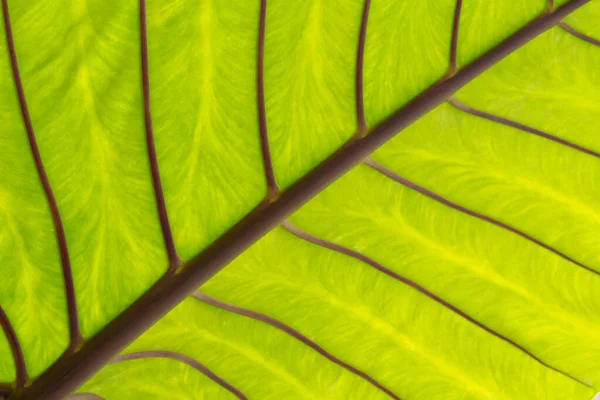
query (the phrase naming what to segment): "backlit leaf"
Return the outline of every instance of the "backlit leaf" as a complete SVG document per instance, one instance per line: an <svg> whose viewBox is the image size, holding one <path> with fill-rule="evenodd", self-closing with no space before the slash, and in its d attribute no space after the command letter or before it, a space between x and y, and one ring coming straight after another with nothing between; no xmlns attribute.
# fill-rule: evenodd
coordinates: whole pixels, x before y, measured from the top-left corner
<svg viewBox="0 0 600 400"><path fill-rule="evenodd" d="M472 1L321 0L141 1L2 0L4 25L0 42L0 312L0 393L15 399L61 399L111 359L73 398L274 399L591 399L600 387L600 258L598 189L600 146L596 134L600 112L600 39L598 2L582 0ZM118 356L118 351L241 252L230 265L188 297ZM266 236L262 236L315 194L314 198Z"/></svg>

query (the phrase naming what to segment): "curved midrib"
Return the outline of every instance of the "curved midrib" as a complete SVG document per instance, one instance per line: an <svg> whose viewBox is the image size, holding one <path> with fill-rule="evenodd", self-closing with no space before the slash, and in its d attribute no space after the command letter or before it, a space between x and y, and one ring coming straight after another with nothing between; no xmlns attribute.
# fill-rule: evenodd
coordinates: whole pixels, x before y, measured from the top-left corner
<svg viewBox="0 0 600 400"><path fill-rule="evenodd" d="M65 353L31 385L11 396L13 400L37 399L43 396L49 400L59 399L65 396L95 372L117 352L123 349L150 325L164 315L198 286L207 280L253 243L278 224L288 215L398 133L435 107L448 99L452 94L508 55L545 31L559 23L562 19L591 0L572 0L551 13L547 13L533 20L453 75L447 76L414 98L373 129L363 138L355 138L339 149L285 191L274 201L256 208L189 262L174 276L164 276L143 295L74 353Z"/></svg>

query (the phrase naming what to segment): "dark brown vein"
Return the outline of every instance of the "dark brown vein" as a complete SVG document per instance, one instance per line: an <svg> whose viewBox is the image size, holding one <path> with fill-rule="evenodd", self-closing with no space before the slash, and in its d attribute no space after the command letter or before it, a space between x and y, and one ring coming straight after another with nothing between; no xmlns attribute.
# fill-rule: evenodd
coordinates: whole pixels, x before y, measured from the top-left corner
<svg viewBox="0 0 600 400"><path fill-rule="evenodd" d="M378 163L371 159L367 159L365 163L379 172L385 175L389 178L426 196L436 201L463 213L487 222L516 234L529 241L586 270L596 275L600 275L599 272L577 261L551 246L546 244L524 232L507 224L477 212L464 207L425 188L403 177L386 167Z"/></svg>
<svg viewBox="0 0 600 400"><path fill-rule="evenodd" d="M143 100L146 137L148 153L153 185L156 201L157 209L161 225L162 232L169 260L169 272L174 273L181 264L181 260L177 252L171 229L162 185L157 157L154 136L151 109L151 101L149 75L148 48L146 11L146 0L140 0L140 31L141 53Z"/></svg>
<svg viewBox="0 0 600 400"><path fill-rule="evenodd" d="M0 325L2 328L8 341L12 354L16 371L16 384L18 388L23 388L28 379L28 373L22 349L16 333L7 315L2 306L0 306Z"/></svg>
<svg viewBox="0 0 600 400"><path fill-rule="evenodd" d="M13 390L13 388L10 384L0 383L0 397L3 399L9 396Z"/></svg>
<svg viewBox="0 0 600 400"><path fill-rule="evenodd" d="M454 97L451 97L448 102L456 108L473 115L482 118L498 123L530 133L566 146L581 152L600 158L600 153L558 137L526 125L477 109L463 103Z"/></svg>
<svg viewBox="0 0 600 400"><path fill-rule="evenodd" d="M451 39L450 56L449 68L446 74L446 78L453 76L456 72L458 68L457 59L458 47L459 33L460 21L462 6L462 0L456 0L455 11L454 11L452 31Z"/></svg>
<svg viewBox="0 0 600 400"><path fill-rule="evenodd" d="M199 300L215 307L265 323L278 329L286 333L313 349L326 358L334 363L364 379L394 399L400 400L400 398L368 374L350 365L339 359L295 329L274 318L261 313L239 307L222 301L196 290L191 295Z"/></svg>
<svg viewBox="0 0 600 400"><path fill-rule="evenodd" d="M522 346L491 328L480 322L461 310L417 283L385 267L376 261L361 253L354 250L332 242L316 237L286 221L282 225L284 228L297 237L321 247L343 254L361 261L365 263L390 277L405 284L418 291L459 316L519 350L545 367L585 385L591 387L590 385L546 363L530 352Z"/></svg>
<svg viewBox="0 0 600 400"><path fill-rule="evenodd" d="M591 44L596 46L600 46L600 40L597 39L587 35L568 24L564 22L561 22L557 25L567 32L582 40L583 40Z"/></svg>
<svg viewBox="0 0 600 400"><path fill-rule="evenodd" d="M393 113L390 117L375 127L362 140L354 140L336 151L312 170L280 194L278 198L265 206L256 208L185 265L179 274L164 276L130 306L89 340L76 353L63 355L22 392L12 394L12 400L36 400L42 397L46 400L58 400L66 396L104 365L108 359L122 350L146 329L169 311L190 293L216 273L266 233L278 225L291 213L350 169L363 161L367 156L426 113L444 102L455 92L514 51L557 24L562 19L591 0L572 0L551 13L540 16L517 31L469 64L463 67L452 77L434 84Z"/></svg>
<svg viewBox="0 0 600 400"><path fill-rule="evenodd" d="M8 396L10 396L14 389L13 385L8 384L4 383L0 383L0 399L8 399Z"/></svg>
<svg viewBox="0 0 600 400"><path fill-rule="evenodd" d="M78 314L72 271L66 238L58 206L55 198L41 157L29 112L19 70L9 14L8 0L2 0L3 11L7 45L9 52L13 78L19 102L23 120L26 130L31 151L35 164L52 216L59 249L66 295L69 325L70 343L68 351L73 351L81 344L82 338L79 325Z"/></svg>
<svg viewBox="0 0 600 400"><path fill-rule="evenodd" d="M371 0L365 0L362 16L361 26L359 35L357 56L356 77L356 105L358 130L356 136L358 138L364 137L368 131L368 127L365 116L364 105L364 55L365 51L368 20Z"/></svg>
<svg viewBox="0 0 600 400"><path fill-rule="evenodd" d="M78 394L71 395L67 400L75 399L82 400L104 400L104 398L100 396L90 393L76 393Z"/></svg>
<svg viewBox="0 0 600 400"><path fill-rule="evenodd" d="M197 370L212 380L216 383L236 396L239 400L247 400L247 397L236 388L223 379L218 376L207 367L195 359L183 354L171 351L157 350L151 350L147 351L134 352L117 356L113 360L111 363L116 363L126 361L142 359L155 358L172 359L186 364Z"/></svg>
<svg viewBox="0 0 600 400"><path fill-rule="evenodd" d="M268 137L268 133L266 113L264 79L264 54L266 27L267 0L261 0L259 26L257 64L257 96L259 123L261 150L263 159L263 163L267 184L267 202L273 201L277 196L279 191L274 172Z"/></svg>

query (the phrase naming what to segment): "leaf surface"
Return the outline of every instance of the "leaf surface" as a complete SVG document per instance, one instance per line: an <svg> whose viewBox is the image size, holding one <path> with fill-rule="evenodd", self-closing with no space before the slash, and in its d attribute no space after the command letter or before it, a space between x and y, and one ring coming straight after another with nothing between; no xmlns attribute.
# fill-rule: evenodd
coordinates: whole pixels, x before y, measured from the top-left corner
<svg viewBox="0 0 600 400"><path fill-rule="evenodd" d="M81 377L100 367L88 364L97 342L114 343L114 352L134 338L134 330L117 340L109 329L151 308L143 299L163 298L198 268L200 260L231 251L185 287L202 282L276 223L268 222L239 247L220 245L271 213L284 217L295 207L288 198L306 199L359 160L347 162L325 179L318 174L346 154L368 153L360 139L385 131L397 116L432 97L402 128L440 102L445 84L450 94L506 54L554 23L546 1L482 2L309 1L293 4L283 1L236 1L123 2L54 0L46 2L4 0L0 71L0 143L4 155L0 161L0 266L3 280L0 301L4 315L0 349L0 390L15 391L11 398L51 397L75 387L75 377L57 379L52 371L80 371ZM130 398L152 392L191 398L279 397L290 398L432 398L587 398L598 379L594 362L598 339L586 331L597 327L597 261L595 230L600 217L593 201L597 164L593 131L598 101L593 18L598 8L595 1L557 26L488 71L373 155L374 161L464 206L515 227L522 235L483 222L404 189L369 164L358 167L290 219L305 231L357 251L437 293L488 327L542 355L544 363L457 314L443 304L352 258L308 245L279 227L205 287L232 301L277 318L269 323L218 309L195 298L186 300L127 351L165 351L190 356L189 363L169 357L115 361L81 390L110 398ZM587 149L587 153L462 111L459 102L531 127ZM144 379L166 370L170 379L144 386ZM160 303L154 320L184 295ZM574 0L555 12L567 14L586 1ZM524 368L535 371L514 385L514 371ZM367 344L347 358L362 330ZM471 345L483 352L457 357ZM112 376L130 382L121 391ZM478 290L487 293L480 303L472 302ZM38 393L50 381L57 391ZM571 28L592 39L583 41ZM387 356L374 364L383 348Z"/></svg>
<svg viewBox="0 0 600 400"><path fill-rule="evenodd" d="M590 135L578 130L562 137L569 124L551 124L541 93L550 93L559 87L571 92L570 114L579 121L593 121L597 82L592 66L600 51L560 27L550 30L511 55L396 137L290 217L287 222L264 237L133 343L123 354L169 350L197 359L249 398L351 398L452 399L591 399L600 388L600 300L600 269L596 261L597 181L600 158L592 146L583 147ZM333 385L325 378L342 370L368 386L349 391L346 374ZM516 71L528 71L535 60L537 78L510 86ZM106 377L95 376L83 390L102 390ZM575 55L589 64L564 62L564 53ZM568 86L573 75L578 74L579 91ZM286 381L277 375L287 373L300 381ZM322 350L334 358L318 357ZM507 109L507 115L489 113ZM106 399L123 399L116 393Z"/></svg>

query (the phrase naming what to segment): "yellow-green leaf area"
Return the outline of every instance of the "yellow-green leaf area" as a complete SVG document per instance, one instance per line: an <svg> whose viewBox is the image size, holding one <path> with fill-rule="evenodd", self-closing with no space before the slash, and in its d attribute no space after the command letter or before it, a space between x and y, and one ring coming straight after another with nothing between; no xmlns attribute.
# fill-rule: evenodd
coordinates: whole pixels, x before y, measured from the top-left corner
<svg viewBox="0 0 600 400"><path fill-rule="evenodd" d="M597 127L600 123L600 71L597 67L600 63L600 47L592 45L578 38L559 27L555 27L507 57L457 93L457 98L473 107L525 124L596 151L600 150L600 137L597 133Z"/></svg>
<svg viewBox="0 0 600 400"><path fill-rule="evenodd" d="M540 15L547 9L548 0L533 0L511 1L500 0L472 1L463 1L459 31L457 59L459 66L470 62L487 50L508 37L510 33L520 28L536 17Z"/></svg>
<svg viewBox="0 0 600 400"><path fill-rule="evenodd" d="M58 0L50 2L25 1L11 2L11 18L23 84L40 150L62 217L71 258L82 334L87 337L95 333L144 292L166 271L167 262L157 214L147 156L142 108L141 71L139 52L139 11L136 3L94 0L76 1ZM34 269L52 268L48 264L37 262ZM39 309L50 313L52 309L46 304ZM56 309L64 313L65 307L62 301ZM46 335L30 335L32 340L38 340ZM53 266L52 271L60 271L59 266ZM39 291L50 296L47 289Z"/></svg>
<svg viewBox="0 0 600 400"><path fill-rule="evenodd" d="M133 360L121 361L108 365L84 385L80 388L79 393L91 393L101 396L106 400L124 400L158 398L168 400L236 400L235 396L200 372L188 365L177 360L165 358L149 358Z"/></svg>
<svg viewBox="0 0 600 400"><path fill-rule="evenodd" d="M158 158L169 216L177 248L183 260L191 258L232 226L262 200L266 193L266 184L260 152L256 77L259 1L186 0L174 2L148 0L148 24L149 68L153 120Z"/></svg>
<svg viewBox="0 0 600 400"><path fill-rule="evenodd" d="M506 230L453 209L398 183L365 164L349 173L302 208L291 220L314 235L365 254L389 269L421 285L475 319L525 347L552 365L598 387L600 381L598 362L600 355L600 322L597 317L600 312L600 303L597 294L600 289L600 277L589 272Z"/></svg>
<svg viewBox="0 0 600 400"><path fill-rule="evenodd" d="M443 76L448 70L453 19L455 8L455 0L418 1L373 0L370 10L364 64L364 83L365 113L368 124L372 126L380 122Z"/></svg>
<svg viewBox="0 0 600 400"><path fill-rule="evenodd" d="M125 352L154 350L167 350L179 352L197 360L248 397L268 400L281 399L363 399L384 400L386 396L358 377L330 362L318 353L294 338L277 329L258 321L210 306L194 298L188 298L128 348Z"/></svg>
<svg viewBox="0 0 600 400"><path fill-rule="evenodd" d="M355 89L357 49L363 5L362 0L310 0L295 2L284 0L268 1L264 63L266 109L268 132L276 178L280 186L287 187L314 167L356 133Z"/></svg>
<svg viewBox="0 0 600 400"><path fill-rule="evenodd" d="M66 303L60 261L51 213L34 162L20 110L15 86L13 80L4 28L0 29L0 202L0 275L1 279L0 302L20 341L30 374L35 375L43 371L66 349L68 342ZM13 358L4 333L0 333L0 381L9 382L15 377Z"/></svg>
<svg viewBox="0 0 600 400"><path fill-rule="evenodd" d="M568 16L564 21L584 34L590 36L596 40L600 40L600 27L599 23L600 19L600 2L596 1L591 1Z"/></svg>
<svg viewBox="0 0 600 400"><path fill-rule="evenodd" d="M597 234L600 227L600 208L596 200L600 195L600 189L596 183L600 177L600 159L524 131L466 113L446 103L433 111L376 152L373 158L392 168L401 175L461 205L497 219L523 231L595 270L600 272L600 239Z"/></svg>

